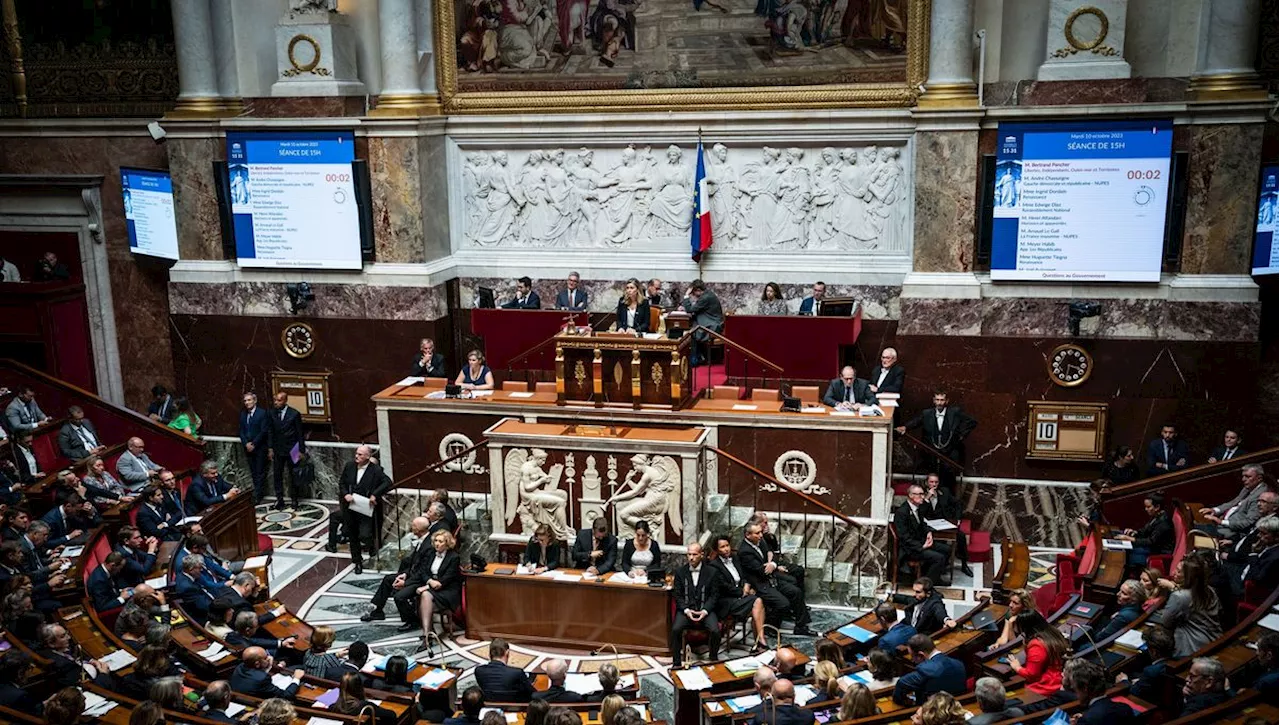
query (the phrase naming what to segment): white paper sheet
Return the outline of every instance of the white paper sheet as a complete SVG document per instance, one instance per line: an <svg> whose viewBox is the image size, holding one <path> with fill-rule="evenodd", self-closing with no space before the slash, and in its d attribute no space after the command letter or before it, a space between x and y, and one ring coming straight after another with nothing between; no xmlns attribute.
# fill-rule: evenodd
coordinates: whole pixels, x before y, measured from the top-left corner
<svg viewBox="0 0 1280 725"><path fill-rule="evenodd" d="M1120 644L1135 650L1141 650L1144 645L1142 638L1142 629L1131 629L1115 639L1116 643Z"/></svg>
<svg viewBox="0 0 1280 725"><path fill-rule="evenodd" d="M415 376L407 376L396 383L395 385L406 386L425 383L425 377Z"/></svg>
<svg viewBox="0 0 1280 725"><path fill-rule="evenodd" d="M98 659L107 666L110 671L114 672L123 668L135 662L136 657L126 650L116 650Z"/></svg>
<svg viewBox="0 0 1280 725"><path fill-rule="evenodd" d="M776 650L771 649L754 656L759 661L761 665L770 665L776 659Z"/></svg>
<svg viewBox="0 0 1280 725"><path fill-rule="evenodd" d="M349 510L353 511L363 516L369 517L373 517L373 508L369 497L364 496L357 494L352 494L352 500L348 506Z"/></svg>
<svg viewBox="0 0 1280 725"><path fill-rule="evenodd" d="M83 546L74 546L72 547L68 547L64 549L60 556L64 558L76 558L83 552L84 548Z"/></svg>
<svg viewBox="0 0 1280 725"><path fill-rule="evenodd" d="M268 556L263 555L251 557L245 561L243 569L252 569L266 566L268 562Z"/></svg>
<svg viewBox="0 0 1280 725"><path fill-rule="evenodd" d="M759 406L752 404L734 404L731 409L739 411L750 411L757 410Z"/></svg>
<svg viewBox="0 0 1280 725"><path fill-rule="evenodd" d="M454 679L453 674L447 670L436 668L429 671L421 677L415 680L414 684L430 689L438 689Z"/></svg>
<svg viewBox="0 0 1280 725"><path fill-rule="evenodd" d="M818 691L811 685L804 684L794 687L795 695L795 703L802 707L811 701L818 697Z"/></svg>
<svg viewBox="0 0 1280 725"><path fill-rule="evenodd" d="M162 589L166 587L168 583L166 576L161 576L150 579L148 579L144 582L155 589Z"/></svg>
<svg viewBox="0 0 1280 725"><path fill-rule="evenodd" d="M1132 550L1132 542L1113 539L1104 539L1103 544L1104 548L1110 550Z"/></svg>
<svg viewBox="0 0 1280 725"><path fill-rule="evenodd" d="M229 704L224 713L230 717L235 718L240 714L244 712L248 707L234 702Z"/></svg>
<svg viewBox="0 0 1280 725"><path fill-rule="evenodd" d="M865 405L859 409L858 414L861 417L881 417L885 415L884 410L877 405Z"/></svg>
<svg viewBox="0 0 1280 725"><path fill-rule="evenodd" d="M632 583L634 581L625 572L614 572L608 577L608 581L617 583L628 584Z"/></svg>
<svg viewBox="0 0 1280 725"><path fill-rule="evenodd" d="M929 527L934 531L948 531L957 529L956 525L943 519L927 519L926 522Z"/></svg>
<svg viewBox="0 0 1280 725"><path fill-rule="evenodd" d="M828 409L824 406L818 405L820 406L806 406L801 409L801 413L825 413Z"/></svg>
<svg viewBox="0 0 1280 725"><path fill-rule="evenodd" d="M508 398L514 398L525 399L534 397L535 392L521 391L514 391L508 393Z"/></svg>
<svg viewBox="0 0 1280 725"><path fill-rule="evenodd" d="M293 679L288 675L281 673L272 674L271 683L281 689L286 689L293 685Z"/></svg>
<svg viewBox="0 0 1280 725"><path fill-rule="evenodd" d="M1280 616L1273 612L1265 616L1258 622L1259 626L1275 631L1280 632Z"/></svg>
<svg viewBox="0 0 1280 725"><path fill-rule="evenodd" d="M180 521L180 525L185 525L194 523L198 523L202 518L201 516L187 516Z"/></svg>
<svg viewBox="0 0 1280 725"><path fill-rule="evenodd" d="M858 413L854 411L850 410L845 410L831 409L829 414L832 416L847 417L857 417Z"/></svg>
<svg viewBox="0 0 1280 725"><path fill-rule="evenodd" d="M566 690L584 695L592 693L600 690L601 686L598 676L594 674L586 673L567 673L564 686Z"/></svg>
<svg viewBox="0 0 1280 725"><path fill-rule="evenodd" d="M197 652L198 655L210 662L215 662L223 657L228 652L221 643L214 643L205 649Z"/></svg>
<svg viewBox="0 0 1280 725"><path fill-rule="evenodd" d="M673 674L678 675L680 682L684 689L691 690L702 690L709 689L713 686L711 681L702 668L691 668L693 669L673 671Z"/></svg>
<svg viewBox="0 0 1280 725"><path fill-rule="evenodd" d="M343 725L342 721L317 716L313 716L307 721L306 725Z"/></svg>

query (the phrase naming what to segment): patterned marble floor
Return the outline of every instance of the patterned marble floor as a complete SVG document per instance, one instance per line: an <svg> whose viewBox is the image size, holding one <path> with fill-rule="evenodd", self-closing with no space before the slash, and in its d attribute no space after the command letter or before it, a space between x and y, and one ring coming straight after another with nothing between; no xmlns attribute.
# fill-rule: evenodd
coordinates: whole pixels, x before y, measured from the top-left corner
<svg viewBox="0 0 1280 725"><path fill-rule="evenodd" d="M258 507L259 530L271 534L276 547L270 571L272 591L282 602L308 623L335 627L339 648L358 640L366 642L376 654L400 654L422 662L427 660L462 669L459 691L472 684L474 667L487 661L487 642L470 640L460 633L452 639L440 638L429 651L423 649L421 632L398 633L399 620L392 605L386 606L387 620L361 623L359 617L370 609L369 602L385 572L368 569L355 575L345 544L336 554L325 551L331 502L305 501L298 512L288 517L267 507ZM638 672L641 695L651 699L654 719L671 719L674 692L666 666L654 657L623 652L617 658L611 653L593 656L589 652L512 644L511 664L535 671L549 657L563 657L570 663L570 673L593 674L603 663L616 662L621 670ZM950 587L941 588L949 613L954 616L972 608L1000 565L998 548L993 561L975 567L975 577L966 577L956 570ZM814 606L812 628L821 632L835 627L860 613L843 607ZM1058 550L1032 551L1032 581L1044 576ZM722 651L722 657L744 656L751 642L744 642L740 628ZM786 629L782 634L783 641L812 656L814 644L813 638L793 636ZM908 593L909 585L899 589Z"/></svg>

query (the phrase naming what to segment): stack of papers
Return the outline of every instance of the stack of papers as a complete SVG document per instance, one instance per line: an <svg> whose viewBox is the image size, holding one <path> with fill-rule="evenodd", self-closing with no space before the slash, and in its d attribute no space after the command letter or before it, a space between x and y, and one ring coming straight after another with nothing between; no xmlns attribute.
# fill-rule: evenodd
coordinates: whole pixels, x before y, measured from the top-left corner
<svg viewBox="0 0 1280 725"><path fill-rule="evenodd" d="M287 689L294 684L294 682L291 676L281 673L272 674L271 683L281 689Z"/></svg>
<svg viewBox="0 0 1280 725"><path fill-rule="evenodd" d="M195 653L210 662L216 662L228 654L226 648L220 643L214 643L206 648Z"/></svg>
<svg viewBox="0 0 1280 725"><path fill-rule="evenodd" d="M673 675L678 676L679 682L683 689L692 690L703 690L712 688L712 683L702 668L692 668L690 669L673 671Z"/></svg>
<svg viewBox="0 0 1280 725"><path fill-rule="evenodd" d="M738 677L756 672L762 665L757 657L749 656L725 662L725 667L736 677Z"/></svg>
<svg viewBox="0 0 1280 725"><path fill-rule="evenodd" d="M865 643L876 637L876 633L874 633L861 627L856 624L851 623L837 629L837 633L861 643Z"/></svg>
<svg viewBox="0 0 1280 725"><path fill-rule="evenodd" d="M117 706L116 702L108 700L92 692L81 690L85 700L86 707L83 714L96 719L101 717Z"/></svg>
<svg viewBox="0 0 1280 725"><path fill-rule="evenodd" d="M70 547L66 547L61 553L61 557L66 558L77 558L83 551L85 546L74 546Z"/></svg>
<svg viewBox="0 0 1280 725"><path fill-rule="evenodd" d="M145 583L155 589L162 589L166 587L168 583L166 576L161 576L150 579L146 579Z"/></svg>
<svg viewBox="0 0 1280 725"><path fill-rule="evenodd" d="M943 519L927 519L926 522L930 529L934 531L948 531L957 529L956 525Z"/></svg>
<svg viewBox="0 0 1280 725"><path fill-rule="evenodd" d="M433 668L421 677L412 682L417 688L421 688L437 690L450 682L454 679L453 673L447 670L438 668Z"/></svg>
<svg viewBox="0 0 1280 725"><path fill-rule="evenodd" d="M796 705L803 707L809 702L818 698L819 693L812 685L805 684L794 687L795 695L795 701Z"/></svg>
<svg viewBox="0 0 1280 725"><path fill-rule="evenodd" d="M1132 629L1125 632L1114 640L1116 643L1137 651L1144 651L1146 646L1142 639L1142 629Z"/></svg>
<svg viewBox="0 0 1280 725"><path fill-rule="evenodd" d="M880 417L885 415L884 410L877 405L869 405L859 408L858 415L862 417Z"/></svg>
<svg viewBox="0 0 1280 725"><path fill-rule="evenodd" d="M137 658L126 650L116 650L98 659L111 671L115 672L135 662Z"/></svg>
<svg viewBox="0 0 1280 725"><path fill-rule="evenodd" d="M758 694L751 694L725 700L724 703L730 710L736 713L744 712L762 703L762 697Z"/></svg>
<svg viewBox="0 0 1280 725"><path fill-rule="evenodd" d="M386 665L392 655L379 655L368 660L362 671L368 673L372 673L376 671L381 671L385 670Z"/></svg>
<svg viewBox="0 0 1280 725"><path fill-rule="evenodd" d="M767 650L755 656L755 657L761 664L766 666L772 664L772 663L776 657L776 650Z"/></svg>
<svg viewBox="0 0 1280 725"><path fill-rule="evenodd" d="M230 717L235 718L247 709L246 706L233 702L228 705L224 713Z"/></svg>
<svg viewBox="0 0 1280 725"><path fill-rule="evenodd" d="M1132 550L1132 542L1115 539L1104 539L1103 542L1104 549L1113 550Z"/></svg>
<svg viewBox="0 0 1280 725"><path fill-rule="evenodd" d="M616 583L627 584L633 583L633 579L623 572L615 572L608 577L608 581Z"/></svg>
<svg viewBox="0 0 1280 725"><path fill-rule="evenodd" d="M869 670L860 670L849 673L851 674L839 678L842 688L846 689L853 684L859 683L869 687L874 680Z"/></svg>
<svg viewBox="0 0 1280 725"><path fill-rule="evenodd" d="M317 707L329 708L336 703L340 695L340 688L333 688L314 698L314 702Z"/></svg>
<svg viewBox="0 0 1280 725"><path fill-rule="evenodd" d="M425 383L425 377L417 376L408 376L395 383L401 386L407 386Z"/></svg>
<svg viewBox="0 0 1280 725"><path fill-rule="evenodd" d="M250 569L264 567L267 565L269 556L265 555L261 555L257 556L251 557L245 561L243 569Z"/></svg>

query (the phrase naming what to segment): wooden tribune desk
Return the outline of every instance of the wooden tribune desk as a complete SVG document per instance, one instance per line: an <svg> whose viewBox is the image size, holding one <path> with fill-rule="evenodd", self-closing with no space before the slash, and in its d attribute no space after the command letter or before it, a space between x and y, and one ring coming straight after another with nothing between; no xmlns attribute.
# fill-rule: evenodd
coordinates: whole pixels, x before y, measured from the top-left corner
<svg viewBox="0 0 1280 725"><path fill-rule="evenodd" d="M692 394L688 360L693 341L687 336L678 339L637 337L627 333L596 333L592 335L571 335L562 333L555 336L555 363L558 404L594 402L595 406L662 407L677 410Z"/></svg>
<svg viewBox="0 0 1280 725"><path fill-rule="evenodd" d="M467 611L467 637L474 639L501 637L512 641L583 648L592 648L608 642L620 648L647 654L666 654L670 627L669 589L631 584L617 584L599 580L592 582L561 582L545 576L494 574L495 570L514 566L490 563L483 573L466 573ZM562 569L566 573L581 574L580 570Z"/></svg>

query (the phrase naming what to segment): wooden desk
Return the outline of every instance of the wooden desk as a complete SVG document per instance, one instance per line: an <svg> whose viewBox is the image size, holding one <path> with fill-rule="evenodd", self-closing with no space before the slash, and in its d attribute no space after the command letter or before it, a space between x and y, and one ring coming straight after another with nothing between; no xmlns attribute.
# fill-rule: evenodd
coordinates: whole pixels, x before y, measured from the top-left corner
<svg viewBox="0 0 1280 725"><path fill-rule="evenodd" d="M1030 570L1029 566L1030 562L1028 545L1024 542L1013 542L1006 538L1001 543L1001 566L994 579L993 590L1007 592L1026 587L1029 578Z"/></svg>
<svg viewBox="0 0 1280 725"><path fill-rule="evenodd" d="M219 556L232 561L241 561L259 552L257 525L252 495L245 494L235 496L231 500L216 504L205 511L199 523L204 533Z"/></svg>
<svg viewBox="0 0 1280 725"><path fill-rule="evenodd" d="M1098 536L1099 558L1098 565L1093 574L1086 583L1086 598L1092 601L1105 601L1114 597L1124 579L1126 564L1126 552L1122 550L1108 550L1102 544L1102 540L1109 537L1120 529L1101 524L1096 524L1095 535Z"/></svg>
<svg viewBox="0 0 1280 725"><path fill-rule="evenodd" d="M737 677L723 664L729 659L713 663L691 668L699 670L706 674L712 685L709 691L692 690L684 685L680 676L680 670L672 670L671 674L676 690L674 717L675 725L699 725L701 721L701 701L706 693L722 693L741 688L753 678L754 671ZM788 647L795 654L796 670L802 672L811 659L803 653Z"/></svg>
<svg viewBox="0 0 1280 725"><path fill-rule="evenodd" d="M876 645L880 635L888 630L881 630L873 609L837 627L832 629L824 634L825 638L837 644L843 649L852 649L859 652L866 652ZM863 643L842 634L837 630L851 624L856 625L876 635L870 640ZM898 606L899 612L903 608Z"/></svg>
<svg viewBox="0 0 1280 725"><path fill-rule="evenodd" d="M494 574L498 568L512 569L511 565L490 563L482 574L466 573L467 603L467 637L474 639L501 637L513 641L588 649L606 642L627 650L649 654L666 654L670 627L669 589L640 585L618 584L600 580L593 582L562 582L543 576ZM564 573L581 574L581 570L561 569Z"/></svg>
<svg viewBox="0 0 1280 725"><path fill-rule="evenodd" d="M588 336L562 334L554 336L557 404L594 402L595 407L622 406L638 409L645 406L662 407L677 410L692 394L688 359L693 343L688 336L679 339L638 337L627 333L598 333Z"/></svg>

